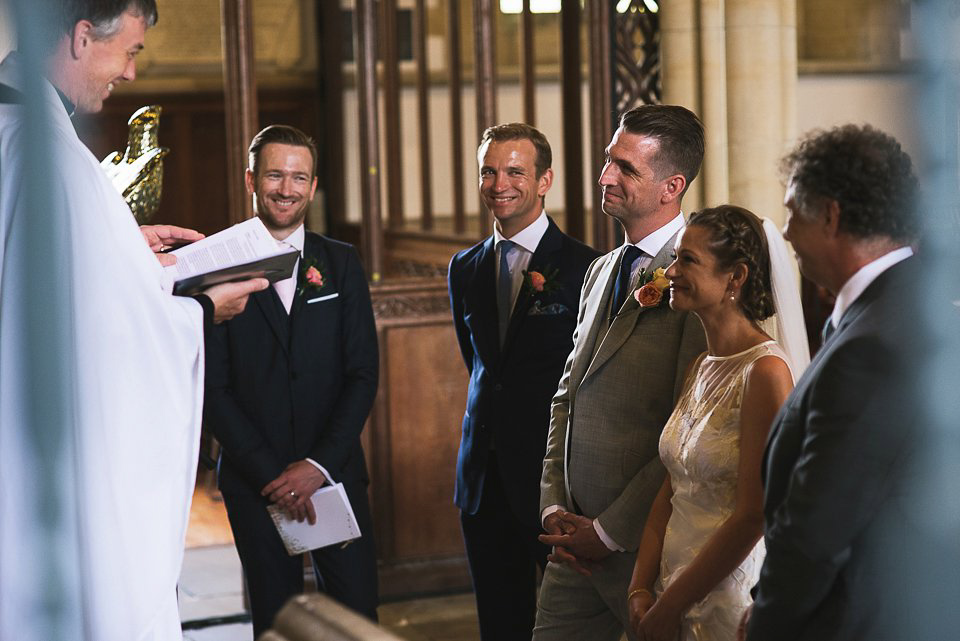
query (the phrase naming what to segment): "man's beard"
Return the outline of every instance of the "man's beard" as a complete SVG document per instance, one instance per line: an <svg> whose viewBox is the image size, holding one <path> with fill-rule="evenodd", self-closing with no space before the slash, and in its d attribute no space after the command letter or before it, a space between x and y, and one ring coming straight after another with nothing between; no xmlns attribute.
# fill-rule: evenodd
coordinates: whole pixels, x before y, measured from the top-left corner
<svg viewBox="0 0 960 641"><path fill-rule="evenodd" d="M258 208L257 215L263 219L267 226L279 229L295 228L304 222L310 202L307 198L303 198L292 214L283 218L289 221L285 223L281 220L279 220L272 210L267 200L258 198Z"/></svg>

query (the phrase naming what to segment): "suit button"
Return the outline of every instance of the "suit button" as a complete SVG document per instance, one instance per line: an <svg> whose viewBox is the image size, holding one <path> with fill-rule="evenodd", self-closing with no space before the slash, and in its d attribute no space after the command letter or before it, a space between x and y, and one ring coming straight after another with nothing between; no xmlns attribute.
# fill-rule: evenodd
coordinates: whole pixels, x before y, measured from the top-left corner
<svg viewBox="0 0 960 641"><path fill-rule="evenodd" d="M290 379L293 380L297 380L298 376L296 372L291 372L290 375Z"/></svg>
<svg viewBox="0 0 960 641"><path fill-rule="evenodd" d="M494 385L494 390L498 392L502 391L503 387L502 384L498 383Z"/></svg>

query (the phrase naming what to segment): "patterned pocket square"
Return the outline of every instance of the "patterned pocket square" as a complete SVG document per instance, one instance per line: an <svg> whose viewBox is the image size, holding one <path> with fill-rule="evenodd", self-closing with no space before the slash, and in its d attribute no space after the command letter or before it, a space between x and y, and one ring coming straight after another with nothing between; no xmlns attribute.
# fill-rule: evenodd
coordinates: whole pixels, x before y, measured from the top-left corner
<svg viewBox="0 0 960 641"><path fill-rule="evenodd" d="M338 297L340 293L336 292L331 294L314 298L306 301L307 304L311 304L313 303L320 302L332 299Z"/></svg>
<svg viewBox="0 0 960 641"><path fill-rule="evenodd" d="M532 316L545 315L556 315L569 314L570 312L568 307L561 303L554 303L545 306L538 300L533 303L528 311L528 315Z"/></svg>

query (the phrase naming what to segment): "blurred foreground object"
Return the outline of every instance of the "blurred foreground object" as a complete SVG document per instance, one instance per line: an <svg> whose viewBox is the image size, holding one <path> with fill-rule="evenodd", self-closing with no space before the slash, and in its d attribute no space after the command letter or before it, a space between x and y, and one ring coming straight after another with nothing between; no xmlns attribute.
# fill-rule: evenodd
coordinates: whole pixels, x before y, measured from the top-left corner
<svg viewBox="0 0 960 641"><path fill-rule="evenodd" d="M101 165L112 183L123 196L139 224L147 223L159 207L162 190L163 166L162 159L170 150L158 146L159 119L162 109L159 105L150 105L141 108L134 113L129 120L128 144L124 153L113 152L101 161Z"/></svg>
<svg viewBox="0 0 960 641"><path fill-rule="evenodd" d="M322 593L300 594L290 599L276 617L272 629L261 635L257 641L402 641L401 638L386 630Z"/></svg>

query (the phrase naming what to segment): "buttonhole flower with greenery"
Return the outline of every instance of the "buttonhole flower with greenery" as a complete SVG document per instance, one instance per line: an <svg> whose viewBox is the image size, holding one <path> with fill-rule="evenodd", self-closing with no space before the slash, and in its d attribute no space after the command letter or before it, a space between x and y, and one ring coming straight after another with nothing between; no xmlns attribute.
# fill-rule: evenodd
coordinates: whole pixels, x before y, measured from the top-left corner
<svg viewBox="0 0 960 641"><path fill-rule="evenodd" d="M318 292L324 288L326 284L326 277L324 271L323 264L312 258L302 258L300 262L300 285L297 291L297 295L303 295L306 293L314 293Z"/></svg>
<svg viewBox="0 0 960 641"><path fill-rule="evenodd" d="M645 268L641 270L638 287L633 294L635 299L642 308L655 307L663 303L665 299L663 295L664 291L669 287L670 281L665 275L665 268L656 268L652 273L648 273Z"/></svg>

